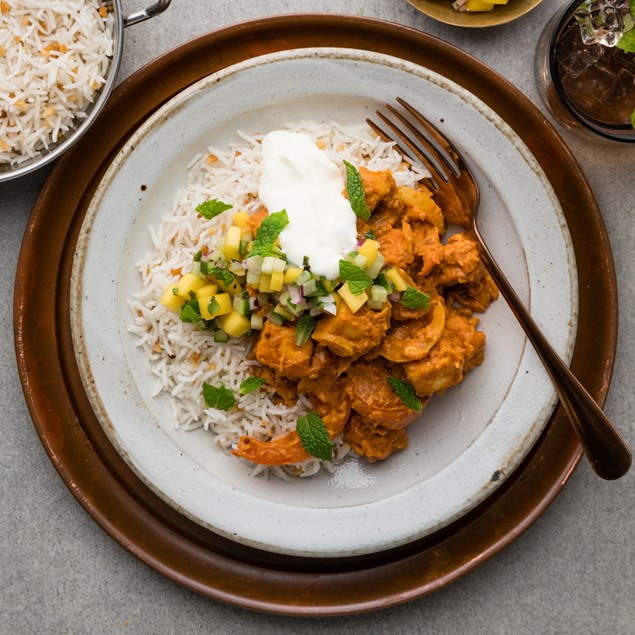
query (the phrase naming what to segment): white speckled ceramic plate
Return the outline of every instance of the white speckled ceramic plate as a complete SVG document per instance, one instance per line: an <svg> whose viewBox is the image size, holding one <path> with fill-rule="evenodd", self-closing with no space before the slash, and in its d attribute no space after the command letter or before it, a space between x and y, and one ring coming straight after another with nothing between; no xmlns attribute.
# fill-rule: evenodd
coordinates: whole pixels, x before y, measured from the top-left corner
<svg viewBox="0 0 635 635"><path fill-rule="evenodd" d="M501 299L483 315L482 327L488 335L486 362L442 398L435 398L419 420L409 428L410 445L380 465L352 459L332 473L288 483L249 477L249 468L212 445L210 433L175 431L164 397L152 398L142 354L126 329L129 319L127 301L141 284L133 265L151 247L147 230L169 211L176 190L182 186L190 158L213 142L217 147L234 139L236 128L263 132L302 119L359 123L381 105L398 95L413 103L453 138L474 166L482 191L482 227L489 245L557 351L569 360L576 328L577 292L574 258L563 215L549 183L527 148L501 119L473 95L439 75L409 62L375 53L342 49L301 49L255 58L211 75L175 97L144 124L115 159L97 191L83 225L74 264L71 302L73 335L82 378L93 407L111 441L140 478L172 506L209 529L242 543L275 552L317 557L347 556L384 550L428 535L469 511L504 481L538 438L557 400L550 382L507 307Z"/></svg>

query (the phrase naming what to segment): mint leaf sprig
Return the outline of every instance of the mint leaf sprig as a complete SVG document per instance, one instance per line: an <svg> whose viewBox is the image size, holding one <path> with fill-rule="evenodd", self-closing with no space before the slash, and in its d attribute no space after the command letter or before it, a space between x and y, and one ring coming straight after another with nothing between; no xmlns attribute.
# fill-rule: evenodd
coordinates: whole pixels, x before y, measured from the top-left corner
<svg viewBox="0 0 635 635"><path fill-rule="evenodd" d="M348 282L349 290L355 295L360 295L362 292L373 284L372 279L367 275L365 271L356 265L346 260L339 260L339 276L342 281Z"/></svg>
<svg viewBox="0 0 635 635"><path fill-rule="evenodd" d="M273 213L265 217L257 231L249 257L257 256L269 256L280 257L284 256L283 252L274 244L276 239L289 222L288 215L285 209L280 211Z"/></svg>
<svg viewBox="0 0 635 635"><path fill-rule="evenodd" d="M296 425L296 430L298 434L302 445L306 452L319 459L326 461L331 461L333 454L333 445L326 428L320 416L314 411L310 411L304 416L299 418Z"/></svg>
<svg viewBox="0 0 635 635"><path fill-rule="evenodd" d="M357 168L344 159L344 163L346 170L346 188L348 199L355 214L363 220L369 220L371 213L366 204L365 193L360 173Z"/></svg>
<svg viewBox="0 0 635 635"><path fill-rule="evenodd" d="M392 389L406 406L412 410L417 411L422 411L423 405L416 395L416 394L411 384L407 381L394 377L387 377L387 381Z"/></svg>
<svg viewBox="0 0 635 635"><path fill-rule="evenodd" d="M196 207L196 211L208 220L210 220L215 217L228 210L233 208L233 206L217 199L211 199L201 203Z"/></svg>

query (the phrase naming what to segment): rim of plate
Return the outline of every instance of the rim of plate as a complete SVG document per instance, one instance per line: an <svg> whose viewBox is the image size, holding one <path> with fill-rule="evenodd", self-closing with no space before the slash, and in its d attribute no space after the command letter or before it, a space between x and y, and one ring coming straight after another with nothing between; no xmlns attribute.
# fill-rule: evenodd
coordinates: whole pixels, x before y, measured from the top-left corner
<svg viewBox="0 0 635 635"><path fill-rule="evenodd" d="M490 478L494 471L489 464L479 472L478 485L473 488L468 502L436 523L423 527L418 516L399 536L361 547L349 542L334 544L332 538L310 548L301 544L280 544L275 534L280 526L276 522L270 529L271 537L262 540L262 523L256 532L240 535L222 523L208 522L179 501L175 501L143 471L128 452L109 416L94 379L88 359L82 325L82 292L83 266L90 239L90 230L110 185L128 158L167 114L186 106L190 98L209 87L245 70L273 62L314 57L339 57L384 65L406 71L426 80L435 82L461 96L492 122L513 144L516 150L538 176L553 204L565 238L568 258L573 260L573 251L565 220L557 198L538 163L525 145L511 128L492 110L466 89L437 73L414 63L385 54L354 49L322 47L313 49L295 49L268 54L244 61L212 74L180 92L149 117L134 133L113 161L98 187L88 209L78 242L77 253L73 265L71 288L71 323L78 364L85 390L103 429L120 454L141 480L174 508L196 522L228 538L256 548L287 554L314 557L335 557L365 554L396 547L430 534L460 517L486 498L503 482L504 478L495 481ZM521 446L503 457L496 457L496 468L505 465L508 476L531 448L547 423L555 402L555 392L546 401L537 420L533 422ZM220 496L239 498L239 504L254 503L254 498L218 482ZM297 525L298 531L324 510L303 508L304 520ZM564 357L571 358L575 337L575 325L570 324ZM328 513L346 511L348 527L353 526L355 518L359 518L360 509L337 508ZM398 496L402 504L416 494L414 500L422 504L421 492L408 491L408 497ZM575 289L572 289L572 317L576 320ZM281 514L292 521L280 506L273 505L276 515ZM575 287L575 261L573 261L571 284ZM372 513L372 504L365 511Z"/></svg>

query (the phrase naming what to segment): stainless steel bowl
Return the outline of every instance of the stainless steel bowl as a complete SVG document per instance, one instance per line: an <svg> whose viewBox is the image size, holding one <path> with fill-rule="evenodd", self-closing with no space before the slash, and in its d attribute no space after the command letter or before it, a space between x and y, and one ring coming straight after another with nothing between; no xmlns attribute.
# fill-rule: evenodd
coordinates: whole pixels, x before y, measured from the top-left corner
<svg viewBox="0 0 635 635"><path fill-rule="evenodd" d="M6 164L0 165L0 182L7 181L30 173L53 161L65 152L86 132L98 115L114 88L121 62L123 47L123 38L124 28L144 21L158 15L167 9L170 4L171 0L159 0L147 8L132 13L128 15L124 15L120 0L112 0L112 18L107 27L112 29L113 41L113 55L105 77L106 81L97 98L86 112L86 117L69 134L56 144L51 146L40 155L14 166Z"/></svg>

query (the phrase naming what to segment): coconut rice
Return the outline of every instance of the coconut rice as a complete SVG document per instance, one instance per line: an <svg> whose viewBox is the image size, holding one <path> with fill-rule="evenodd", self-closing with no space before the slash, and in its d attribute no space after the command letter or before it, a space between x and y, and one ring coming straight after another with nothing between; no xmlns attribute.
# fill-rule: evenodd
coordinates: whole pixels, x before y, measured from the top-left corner
<svg viewBox="0 0 635 635"><path fill-rule="evenodd" d="M175 427L185 431L203 427L210 432L214 443L228 453L243 434L263 441L295 429L297 419L311 409L309 400L301 395L295 407L287 407L274 401L274 391L265 385L255 392L240 396L236 407L228 412L206 408L202 396L203 382L214 385L223 384L238 397L239 386L258 362L250 358L251 340L246 337L223 344L215 343L211 335L180 319L159 302L165 288L175 283L182 274L190 271L193 257L204 245L211 246L217 233L224 231L232 214L243 209L252 214L262 205L257 197L261 153L260 142L264 134L248 134L238 131L238 141L224 149L212 147L195 157L189 165L184 187L176 195L171 213L165 216L157 227L149 227L153 248L137 265L142 281L142 289L130 302L133 321L128 330L139 338L135 344L143 349L149 372L155 377L154 396L168 392ZM374 170L391 169L398 185L412 186L427 175L421 168L405 163L393 144L383 142L373 134L367 126L346 127L336 124L319 124L307 121L284 128L309 135L324 152L340 166L344 160ZM249 464L253 474L270 471L283 478L313 475L323 466L329 470L351 450L341 439L335 439L331 464L311 457L298 465L275 467ZM195 211L198 204L214 197L234 206L232 210L207 221Z"/></svg>
<svg viewBox="0 0 635 635"><path fill-rule="evenodd" d="M106 82L105 77L113 52L113 39L108 24L108 12L105 5L96 0L0 0L0 164L17 165L41 154L62 140L86 114L96 95Z"/></svg>

